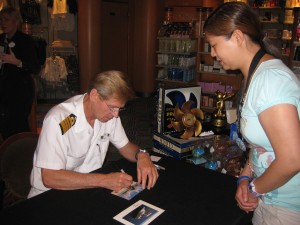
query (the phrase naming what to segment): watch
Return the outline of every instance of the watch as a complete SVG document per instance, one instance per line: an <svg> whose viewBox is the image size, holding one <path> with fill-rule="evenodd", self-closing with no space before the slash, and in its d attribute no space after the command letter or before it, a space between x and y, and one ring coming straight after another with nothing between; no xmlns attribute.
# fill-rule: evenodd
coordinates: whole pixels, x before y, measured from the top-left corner
<svg viewBox="0 0 300 225"><path fill-rule="evenodd" d="M248 186L248 189L251 194L256 197L260 197L265 195L266 194L261 194L256 191L256 188L254 183L255 179L251 181Z"/></svg>
<svg viewBox="0 0 300 225"><path fill-rule="evenodd" d="M146 153L149 154L149 152L145 149L139 149L135 154L135 159L138 160L138 154L142 153Z"/></svg>

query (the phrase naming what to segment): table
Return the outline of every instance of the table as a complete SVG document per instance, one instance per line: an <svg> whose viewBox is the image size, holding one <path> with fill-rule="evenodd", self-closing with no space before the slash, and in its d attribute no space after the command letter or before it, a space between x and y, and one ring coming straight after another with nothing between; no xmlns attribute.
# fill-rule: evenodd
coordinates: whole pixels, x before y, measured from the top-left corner
<svg viewBox="0 0 300 225"><path fill-rule="evenodd" d="M119 197L112 195L110 190L99 188L66 191L60 190L51 190L7 208L0 213L0 218L1 224L28 224L32 225L37 224L50 225L82 225L103 224L112 225L121 223L114 220L113 217L140 199L166 210L150 224L157 225L246 225L251 224L251 215L244 212L238 208L234 198L236 189L236 178L224 174L168 157L164 157L157 163L167 169L165 171L159 170L160 176L155 187L150 190L144 190L138 195L129 201ZM106 173L114 171L120 171L121 168L136 178L136 164L129 162L122 158L121 160L113 162L96 171Z"/></svg>

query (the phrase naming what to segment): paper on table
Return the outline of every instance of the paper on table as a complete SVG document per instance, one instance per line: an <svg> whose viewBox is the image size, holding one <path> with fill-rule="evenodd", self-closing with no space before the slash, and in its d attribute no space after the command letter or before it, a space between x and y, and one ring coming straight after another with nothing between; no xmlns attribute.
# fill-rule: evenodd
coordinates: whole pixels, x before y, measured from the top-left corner
<svg viewBox="0 0 300 225"><path fill-rule="evenodd" d="M137 182L133 181L133 183L128 188L124 188L117 192L114 191L110 193L114 195L115 195L128 200L132 199L134 197L142 191L143 191L142 184L138 184Z"/></svg>
<svg viewBox="0 0 300 225"><path fill-rule="evenodd" d="M165 211L165 210L162 209L144 201L140 200L139 201L135 203L115 216L114 219L126 225L147 225Z"/></svg>
<svg viewBox="0 0 300 225"><path fill-rule="evenodd" d="M153 162L157 162L162 158L160 157L151 155L150 157Z"/></svg>

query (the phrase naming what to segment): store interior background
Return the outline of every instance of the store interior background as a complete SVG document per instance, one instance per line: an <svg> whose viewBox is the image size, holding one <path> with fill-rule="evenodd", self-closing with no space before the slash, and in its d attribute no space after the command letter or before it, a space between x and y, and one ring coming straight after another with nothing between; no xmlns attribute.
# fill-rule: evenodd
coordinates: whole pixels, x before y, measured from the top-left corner
<svg viewBox="0 0 300 225"><path fill-rule="evenodd" d="M112 69L122 71L129 75L132 81L133 88L139 97L149 97L153 96L159 83L156 79L157 75L157 53L158 45L157 34L165 18L165 8L171 6L176 6L177 14L186 20L197 18L197 7L210 7L213 9L225 1L217 0L104 0L69 0L77 3L78 10L74 17L74 27L71 31L59 30L53 25L51 10L48 6L49 0L35 0L40 6L41 24L32 24L32 35L38 37L45 39L47 44L46 49L47 57L52 57L67 54L75 55L78 62L78 88L74 91L69 90L65 91L61 90L61 86L53 84L51 88L42 89L40 83L37 84L37 99L36 104L33 108L31 118L30 118L33 130L40 129L44 114L54 105L76 94L85 92L92 77L99 72ZM20 5L31 1L25 0L10 0L9 3L18 8ZM53 47L54 41L66 41L73 46Z"/></svg>
<svg viewBox="0 0 300 225"><path fill-rule="evenodd" d="M33 24L33 36L42 36L47 42L47 55L60 54L58 49L54 54L51 48L52 41L63 40L71 41L76 48L80 67L80 91L85 92L90 78L97 73L109 69L115 69L123 71L131 77L135 91L139 94L148 96L155 91L156 83L155 79L156 75L155 63L156 65L157 33L164 20L164 8L169 5L181 5L185 7L202 6L208 5L213 7L223 2L219 0L204 1L198 0L188 0L184 1L174 0L104 0L93 0L77 1L78 7L78 12L75 16L75 25L73 31L56 30L52 23L50 10L47 6L48 0L39 0L42 24ZM18 7L19 1L15 0L11 3Z"/></svg>
<svg viewBox="0 0 300 225"><path fill-rule="evenodd" d="M46 49L48 58L67 54L76 54L79 66L79 84L78 92L84 93L92 76L102 71L111 69L123 71L130 76L133 88L139 97L149 97L153 96L158 84L156 80L157 72L156 64L157 58L156 53L157 45L157 33L164 20L166 6L173 5L181 6L184 11L192 9L193 17L196 14L195 7L200 6L206 6L215 7L223 1L217 0L206 1L192 0L181 1L177 0L86 0L72 0L77 2L78 12L74 15L75 22L73 31L57 30L52 21L51 7L49 9L47 0L39 0L41 17L41 24L32 24L32 35L44 38L47 43ZM75 92L62 91L60 85L53 84L51 88L44 90L41 84L38 81L37 88L37 104L34 108L30 119L33 130L41 128L42 121L45 114L52 106L78 93ZM63 47L59 48L53 47L52 43L59 40L66 41L72 44L74 48ZM12 0L11 4L16 7L19 8L21 2L26 4L26 1Z"/></svg>

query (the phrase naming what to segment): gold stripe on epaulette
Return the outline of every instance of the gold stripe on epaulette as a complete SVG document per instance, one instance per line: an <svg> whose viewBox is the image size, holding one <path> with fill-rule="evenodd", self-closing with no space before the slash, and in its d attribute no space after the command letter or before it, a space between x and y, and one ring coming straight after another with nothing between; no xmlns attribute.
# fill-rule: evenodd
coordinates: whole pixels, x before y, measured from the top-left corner
<svg viewBox="0 0 300 225"><path fill-rule="evenodd" d="M77 118L74 114L70 114L69 116L62 121L60 123L60 125L59 123L62 133L63 136L75 123Z"/></svg>

